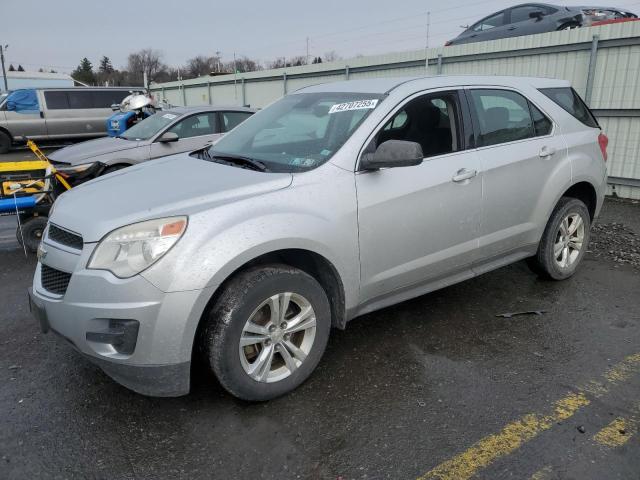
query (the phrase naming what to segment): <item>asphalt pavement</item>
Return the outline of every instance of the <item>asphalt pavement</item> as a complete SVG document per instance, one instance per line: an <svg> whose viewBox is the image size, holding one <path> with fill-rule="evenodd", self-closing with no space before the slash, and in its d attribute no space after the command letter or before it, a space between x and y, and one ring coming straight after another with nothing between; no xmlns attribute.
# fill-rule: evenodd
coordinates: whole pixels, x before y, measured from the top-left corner
<svg viewBox="0 0 640 480"><path fill-rule="evenodd" d="M326 354L312 377L295 392L269 403L249 404L230 397L207 372L196 369L193 390L188 396L171 399L147 398L119 386L53 334L42 335L28 312L26 294L36 261L32 255L27 258L14 240L15 218L0 218L0 479L149 479L172 478L205 479L467 479L639 479L640 475L640 268L632 259L640 234L640 204L608 200L594 235L594 245L575 277L562 283L539 280L522 262L352 321L345 331L333 331ZM615 231L622 229L628 240L616 243ZM496 315L524 311L541 312L507 317Z"/></svg>

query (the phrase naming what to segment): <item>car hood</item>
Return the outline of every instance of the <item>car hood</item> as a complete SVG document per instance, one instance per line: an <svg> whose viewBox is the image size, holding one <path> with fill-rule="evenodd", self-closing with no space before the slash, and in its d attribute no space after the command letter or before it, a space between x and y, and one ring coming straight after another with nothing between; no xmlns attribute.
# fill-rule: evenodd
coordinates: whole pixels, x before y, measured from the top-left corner
<svg viewBox="0 0 640 480"><path fill-rule="evenodd" d="M105 137L83 142L62 148L49 154L48 158L55 162L67 163L73 165L84 163L94 157L110 153L136 148L140 142L112 137Z"/></svg>
<svg viewBox="0 0 640 480"><path fill-rule="evenodd" d="M216 207L246 198L285 188L291 184L293 176L289 173L265 173L207 161L191 157L187 154L179 154L124 169L96 179L76 187L60 196L55 204L51 222L82 235L85 242L98 242L105 234L119 227L145 220L175 215L189 215L205 209Z"/></svg>

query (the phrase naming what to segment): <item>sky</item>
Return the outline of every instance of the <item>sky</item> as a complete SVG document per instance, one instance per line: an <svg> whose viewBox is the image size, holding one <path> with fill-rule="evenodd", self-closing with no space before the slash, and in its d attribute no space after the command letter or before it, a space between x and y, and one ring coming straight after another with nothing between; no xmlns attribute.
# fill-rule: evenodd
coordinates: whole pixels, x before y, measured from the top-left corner
<svg viewBox="0 0 640 480"><path fill-rule="evenodd" d="M50 69L70 73L84 56L96 65L103 55L108 56L116 68L125 66L130 52L149 47L161 51L164 63L177 67L196 55L214 55L220 51L224 61L231 60L234 53L265 62L281 56L307 55L307 38L311 57L334 51L343 58L425 48L427 41L427 20L429 11L429 47L439 46L462 31L461 25L468 25L495 11L523 2L515 0L384 0L318 0L314 1L274 0L209 1L205 0L168 1L164 0L135 0L127 2L110 2L90 0L1 0L0 11L3 25L0 31L0 43L9 45L6 55L6 63L20 64L27 70ZM640 0L603 0L606 5L611 3L640 13Z"/></svg>

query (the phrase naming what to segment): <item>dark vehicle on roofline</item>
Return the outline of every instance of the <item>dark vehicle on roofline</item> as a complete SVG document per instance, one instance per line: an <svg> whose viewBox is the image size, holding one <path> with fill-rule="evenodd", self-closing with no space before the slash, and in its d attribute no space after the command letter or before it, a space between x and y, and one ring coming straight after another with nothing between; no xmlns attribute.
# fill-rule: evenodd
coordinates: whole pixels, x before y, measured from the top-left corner
<svg viewBox="0 0 640 480"><path fill-rule="evenodd" d="M638 19L637 15L627 10L613 7L575 6L563 6L540 3L529 3L514 6L492 14L465 29L458 37L445 43L446 46L500 39L584 27L610 20L631 19Z"/></svg>

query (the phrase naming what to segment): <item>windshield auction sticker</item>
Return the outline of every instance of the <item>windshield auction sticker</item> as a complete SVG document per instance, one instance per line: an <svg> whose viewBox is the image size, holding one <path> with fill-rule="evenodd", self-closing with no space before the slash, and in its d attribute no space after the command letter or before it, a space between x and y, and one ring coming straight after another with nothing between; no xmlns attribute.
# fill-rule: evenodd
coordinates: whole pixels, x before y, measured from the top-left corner
<svg viewBox="0 0 640 480"><path fill-rule="evenodd" d="M330 108L329 113L330 114L346 111L366 109L374 109L378 103L378 99L365 99L361 100L338 104L334 105Z"/></svg>

